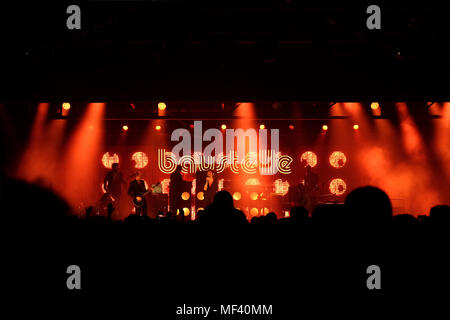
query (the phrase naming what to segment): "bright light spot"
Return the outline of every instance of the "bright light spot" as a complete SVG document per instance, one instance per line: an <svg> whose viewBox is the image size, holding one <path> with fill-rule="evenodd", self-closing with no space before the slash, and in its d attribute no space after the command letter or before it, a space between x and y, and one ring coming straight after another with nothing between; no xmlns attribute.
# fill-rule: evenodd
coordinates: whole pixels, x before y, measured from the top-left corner
<svg viewBox="0 0 450 320"><path fill-rule="evenodd" d="M282 179L278 179L273 182L274 187L274 193L283 195L283 196L287 194L289 189L289 183L288 181L284 181L283 183Z"/></svg>
<svg viewBox="0 0 450 320"><path fill-rule="evenodd" d="M166 104L163 102L159 102L158 105L158 109L162 111L166 109Z"/></svg>
<svg viewBox="0 0 450 320"><path fill-rule="evenodd" d="M292 130L294 130L295 126L294 128L294 125L289 125L289 129Z"/></svg>
<svg viewBox="0 0 450 320"><path fill-rule="evenodd" d="M256 192L252 192L250 195L251 200L257 200L258 198L258 193Z"/></svg>
<svg viewBox="0 0 450 320"><path fill-rule="evenodd" d="M107 154L106 152L102 157L102 164L103 164L105 168L107 168L111 169L113 163L119 163L119 156L115 153L111 156L108 151Z"/></svg>
<svg viewBox="0 0 450 320"><path fill-rule="evenodd" d="M190 212L189 208L185 207L184 209L183 207L184 216L189 216Z"/></svg>
<svg viewBox="0 0 450 320"><path fill-rule="evenodd" d="M371 109L374 110L378 109L379 107L379 103L377 102L372 102L371 105Z"/></svg>
<svg viewBox="0 0 450 320"><path fill-rule="evenodd" d="M161 128L161 126L160 125L156 125L155 128L158 132Z"/></svg>
<svg viewBox="0 0 450 320"><path fill-rule="evenodd" d="M334 179L330 182L329 189L331 193L339 196L340 195L344 194L347 188L345 181L339 178L335 178L337 179Z"/></svg>
<svg viewBox="0 0 450 320"><path fill-rule="evenodd" d="M255 216L258 215L259 211L257 208L252 208L250 211L251 216Z"/></svg>
<svg viewBox="0 0 450 320"><path fill-rule="evenodd" d="M314 152L310 151L306 151L301 155L300 159L304 166L310 165L311 167L315 167L317 164L317 156Z"/></svg>
<svg viewBox="0 0 450 320"><path fill-rule="evenodd" d="M183 192L181 196L181 197L183 200L187 200L191 197L190 196L188 192Z"/></svg>
<svg viewBox="0 0 450 320"><path fill-rule="evenodd" d="M353 125L353 129L356 130L360 129L359 128L359 126L360 125L357 124Z"/></svg>
<svg viewBox="0 0 450 320"><path fill-rule="evenodd" d="M329 160L330 165L335 168L339 168L343 167L346 163L347 159L344 153L339 151L335 151L330 155Z"/></svg>
<svg viewBox="0 0 450 320"><path fill-rule="evenodd" d="M202 210L204 210L204 208L198 208L197 211L197 213Z"/></svg>
<svg viewBox="0 0 450 320"><path fill-rule="evenodd" d="M62 105L62 108L65 110L69 110L71 107L70 103L66 102L65 101Z"/></svg>
<svg viewBox="0 0 450 320"><path fill-rule="evenodd" d="M203 192L199 192L198 194L197 192L197 199L200 200L204 200L204 193Z"/></svg>
<svg viewBox="0 0 450 320"><path fill-rule="evenodd" d="M261 209L261 214L266 215L270 212L268 208L265 208Z"/></svg>
<svg viewBox="0 0 450 320"><path fill-rule="evenodd" d="M328 126L327 125L323 125L322 128L323 132L324 131L328 130Z"/></svg>
<svg viewBox="0 0 450 320"><path fill-rule="evenodd" d="M224 124L222 124L221 127L222 130L224 130L228 127Z"/></svg>
<svg viewBox="0 0 450 320"><path fill-rule="evenodd" d="M121 128L125 131L127 131L129 129L127 125L125 125Z"/></svg>
<svg viewBox="0 0 450 320"><path fill-rule="evenodd" d="M240 192L234 192L233 197L233 199L237 201L241 199L242 196Z"/></svg>
<svg viewBox="0 0 450 320"><path fill-rule="evenodd" d="M141 169L147 166L149 161L147 155L143 152L136 152L132 155L131 159L135 161L135 168Z"/></svg>
<svg viewBox="0 0 450 320"><path fill-rule="evenodd" d="M262 124L258 127L262 130L265 129L265 125L263 124Z"/></svg>

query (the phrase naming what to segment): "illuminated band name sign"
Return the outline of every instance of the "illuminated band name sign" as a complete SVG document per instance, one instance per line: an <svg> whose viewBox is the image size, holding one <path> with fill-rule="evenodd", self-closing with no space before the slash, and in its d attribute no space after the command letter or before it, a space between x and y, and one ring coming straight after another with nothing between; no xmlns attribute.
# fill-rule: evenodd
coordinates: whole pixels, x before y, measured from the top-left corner
<svg viewBox="0 0 450 320"><path fill-rule="evenodd" d="M285 174L290 174L293 160L290 156L282 155L279 151L279 129L270 129L270 148L268 148L268 129L260 129L258 135L255 129L226 129L224 138L222 131L214 128L208 129L202 134L202 121L194 121L194 128L193 151L191 133L186 129L180 128L173 131L171 137L171 141L179 141L169 152L164 149L158 149L158 167L161 172L169 174L175 171L177 165L181 165L183 173L194 173L198 171L213 170L218 173L223 172L225 168L229 168L235 174L242 172L249 174L274 175L278 173ZM211 142L206 146L203 150L203 142ZM223 151L225 141L225 157Z"/></svg>

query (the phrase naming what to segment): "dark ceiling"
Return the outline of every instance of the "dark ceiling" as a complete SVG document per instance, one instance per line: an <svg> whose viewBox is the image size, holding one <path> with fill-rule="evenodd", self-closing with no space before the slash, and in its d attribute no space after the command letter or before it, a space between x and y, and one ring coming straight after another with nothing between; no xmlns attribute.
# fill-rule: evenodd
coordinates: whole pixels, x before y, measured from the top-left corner
<svg viewBox="0 0 450 320"><path fill-rule="evenodd" d="M366 29L366 4L351 4L316 2L286 0L257 3L201 1L81 1L82 30L66 29L66 9L70 2L47 5L43 2L28 4L17 3L4 8L0 14L2 86L1 96L2 100L105 100L109 101L142 100L203 101L342 100L442 100L449 97L450 88L449 75L449 7L428 1L417 7L408 2L395 6L391 3L382 5L382 30L370 30Z"/></svg>

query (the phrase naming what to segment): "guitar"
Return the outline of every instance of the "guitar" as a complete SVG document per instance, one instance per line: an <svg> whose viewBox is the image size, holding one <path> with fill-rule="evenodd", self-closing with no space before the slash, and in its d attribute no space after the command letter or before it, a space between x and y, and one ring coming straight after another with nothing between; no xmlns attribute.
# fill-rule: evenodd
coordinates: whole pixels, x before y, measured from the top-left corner
<svg viewBox="0 0 450 320"><path fill-rule="evenodd" d="M132 201L134 206L138 208L142 206L143 206L143 198L151 192L159 194L160 193L162 193L162 186L160 182L159 182L155 184L154 184L146 191L135 197L133 197ZM136 199L139 197L141 200Z"/></svg>

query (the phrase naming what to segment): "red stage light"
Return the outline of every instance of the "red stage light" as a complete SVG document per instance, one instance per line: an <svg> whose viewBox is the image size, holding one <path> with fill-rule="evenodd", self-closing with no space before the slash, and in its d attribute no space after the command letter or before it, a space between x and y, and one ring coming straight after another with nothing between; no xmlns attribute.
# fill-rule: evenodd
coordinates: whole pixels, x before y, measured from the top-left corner
<svg viewBox="0 0 450 320"><path fill-rule="evenodd" d="M161 126L160 125L156 125L155 128L158 132L161 128Z"/></svg>
<svg viewBox="0 0 450 320"><path fill-rule="evenodd" d="M314 152L310 151L307 151L303 153L300 158L302 164L303 162L304 164L304 166L310 165L311 167L315 167L317 164L317 156Z"/></svg>
<svg viewBox="0 0 450 320"><path fill-rule="evenodd" d="M356 130L360 129L359 128L359 126L360 125L357 124L353 125L353 129Z"/></svg>
<svg viewBox="0 0 450 320"><path fill-rule="evenodd" d="M327 125L323 125L322 128L323 132L324 131L328 130L328 126Z"/></svg>
<svg viewBox="0 0 450 320"><path fill-rule="evenodd" d="M148 162L149 162L148 157L144 152L135 152L132 156L132 160L134 160L136 164L135 163L135 168L140 169L141 169L147 166Z"/></svg>
<svg viewBox="0 0 450 320"><path fill-rule="evenodd" d="M346 163L347 159L344 153L339 151L335 151L330 155L329 160L330 165L335 168L339 168L343 167Z"/></svg>
<svg viewBox="0 0 450 320"><path fill-rule="evenodd" d="M294 130L295 126L294 128L294 125L289 125L289 129L292 130Z"/></svg>
<svg viewBox="0 0 450 320"><path fill-rule="evenodd" d="M338 196L344 194L347 188L347 186L344 180L339 178L338 178L331 180L329 187L330 193L334 194Z"/></svg>
<svg viewBox="0 0 450 320"><path fill-rule="evenodd" d="M228 127L224 124L222 124L221 127L222 130L224 130Z"/></svg>
<svg viewBox="0 0 450 320"><path fill-rule="evenodd" d="M158 105L158 109L162 111L166 109L166 104L163 102L159 102Z"/></svg>
<svg viewBox="0 0 450 320"><path fill-rule="evenodd" d="M102 157L102 164L103 164L105 168L111 169L113 163L119 163L119 156L115 153L111 156L108 151L107 154L106 152Z"/></svg>
<svg viewBox="0 0 450 320"><path fill-rule="evenodd" d="M121 128L125 131L127 131L129 129L127 125L125 125Z"/></svg>
<svg viewBox="0 0 450 320"><path fill-rule="evenodd" d="M193 129L194 128L194 124L190 124L190 128Z"/></svg>

